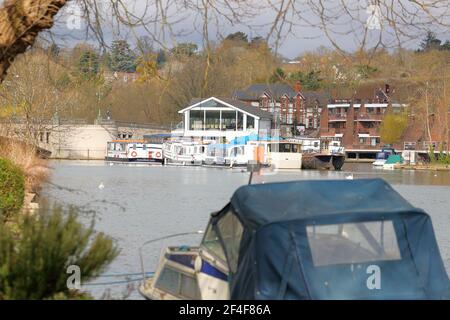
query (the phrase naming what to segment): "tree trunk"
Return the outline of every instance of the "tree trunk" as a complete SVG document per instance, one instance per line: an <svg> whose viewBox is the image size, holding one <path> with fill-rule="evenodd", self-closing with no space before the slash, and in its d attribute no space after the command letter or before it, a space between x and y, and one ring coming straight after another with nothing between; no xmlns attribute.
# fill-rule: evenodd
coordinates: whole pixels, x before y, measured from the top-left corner
<svg viewBox="0 0 450 320"><path fill-rule="evenodd" d="M54 17L66 3L66 0L5 0L3 5L0 9L0 84L4 79L8 69L16 56L26 51L34 42L39 33L44 30L52 27L54 22Z"/></svg>

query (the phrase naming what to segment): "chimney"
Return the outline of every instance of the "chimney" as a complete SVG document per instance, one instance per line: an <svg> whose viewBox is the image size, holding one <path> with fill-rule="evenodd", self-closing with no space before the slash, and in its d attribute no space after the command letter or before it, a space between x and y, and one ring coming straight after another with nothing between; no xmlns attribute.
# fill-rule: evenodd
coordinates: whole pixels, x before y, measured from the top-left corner
<svg viewBox="0 0 450 320"><path fill-rule="evenodd" d="M295 89L296 93L301 93L302 86L300 81L296 81L295 85Z"/></svg>

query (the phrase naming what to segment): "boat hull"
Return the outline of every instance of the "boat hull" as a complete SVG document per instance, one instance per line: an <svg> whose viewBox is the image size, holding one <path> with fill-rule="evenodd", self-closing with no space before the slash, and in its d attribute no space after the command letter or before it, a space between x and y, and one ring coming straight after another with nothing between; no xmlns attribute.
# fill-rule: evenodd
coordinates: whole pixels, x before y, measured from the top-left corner
<svg viewBox="0 0 450 320"><path fill-rule="evenodd" d="M304 154L302 161L302 169L321 170L341 170L345 162L345 155L310 154Z"/></svg>

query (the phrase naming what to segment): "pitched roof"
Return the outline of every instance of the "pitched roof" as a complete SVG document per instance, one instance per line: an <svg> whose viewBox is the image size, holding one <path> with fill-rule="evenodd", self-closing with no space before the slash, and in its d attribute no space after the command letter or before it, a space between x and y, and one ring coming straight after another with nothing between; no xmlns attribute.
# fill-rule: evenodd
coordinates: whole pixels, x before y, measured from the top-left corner
<svg viewBox="0 0 450 320"><path fill-rule="evenodd" d="M316 101L318 101L320 107L321 106L326 106L331 98L331 96L329 92L321 91L303 91L302 94L306 101L306 105L307 107L314 106Z"/></svg>
<svg viewBox="0 0 450 320"><path fill-rule="evenodd" d="M290 85L277 83L275 84L254 84L250 86L244 90L236 90L234 94L235 97L240 100L258 100L264 93L275 99L279 99L286 94L290 98L294 97L298 94Z"/></svg>
<svg viewBox="0 0 450 320"><path fill-rule="evenodd" d="M226 98L221 98L212 97L208 98L193 98L190 103L190 106L178 112L182 112L196 105L197 104L209 101L212 99L220 103L221 102L232 106L238 109L247 113L255 116L261 119L272 119L273 115L269 112L261 110L259 108L245 104L245 103L238 100Z"/></svg>

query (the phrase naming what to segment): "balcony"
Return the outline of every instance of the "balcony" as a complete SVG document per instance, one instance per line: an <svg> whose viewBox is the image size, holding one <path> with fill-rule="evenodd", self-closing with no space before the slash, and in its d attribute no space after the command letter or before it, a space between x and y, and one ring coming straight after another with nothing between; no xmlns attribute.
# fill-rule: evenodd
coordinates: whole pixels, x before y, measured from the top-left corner
<svg viewBox="0 0 450 320"><path fill-rule="evenodd" d="M335 136L337 134L344 134L346 130L345 128L330 128L327 130L325 129L321 130L321 135L326 136Z"/></svg>
<svg viewBox="0 0 450 320"><path fill-rule="evenodd" d="M384 114L380 113L359 113L357 116L357 120L360 121L381 121L383 120Z"/></svg>
<svg viewBox="0 0 450 320"><path fill-rule="evenodd" d="M342 121L346 121L347 119L347 115L345 114L329 114L328 119L329 117L329 122Z"/></svg>

